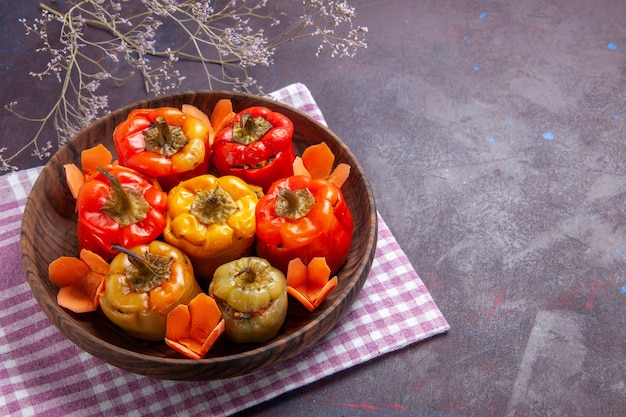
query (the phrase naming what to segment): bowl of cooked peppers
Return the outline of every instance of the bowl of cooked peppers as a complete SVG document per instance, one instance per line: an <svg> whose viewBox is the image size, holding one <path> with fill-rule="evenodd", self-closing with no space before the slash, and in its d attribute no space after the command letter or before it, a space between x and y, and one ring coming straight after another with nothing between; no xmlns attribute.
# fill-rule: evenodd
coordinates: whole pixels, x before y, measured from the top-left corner
<svg viewBox="0 0 626 417"><path fill-rule="evenodd" d="M332 131L304 113L268 98L229 92L205 91L173 94L139 102L112 112L81 132L51 158L36 181L25 205L21 237L22 260L31 291L46 315L65 336L83 350L119 368L156 378L179 380L213 380L249 374L281 362L310 348L326 335L349 310L367 278L376 250L377 224L375 202L363 169L351 151Z"/></svg>

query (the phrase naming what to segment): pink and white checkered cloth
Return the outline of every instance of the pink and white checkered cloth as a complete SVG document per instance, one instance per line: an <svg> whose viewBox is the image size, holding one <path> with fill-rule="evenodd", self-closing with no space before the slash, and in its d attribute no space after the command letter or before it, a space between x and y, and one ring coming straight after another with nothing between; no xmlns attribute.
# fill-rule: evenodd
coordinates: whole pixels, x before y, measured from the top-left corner
<svg viewBox="0 0 626 417"><path fill-rule="evenodd" d="M322 378L445 331L449 326L433 299L381 217L378 217L378 243L371 271L362 291L349 312L330 333L311 349L285 362L250 375L222 380L202 382L179 382L158 380L130 373L107 364L76 347L59 332L46 317L31 294L21 263L19 243L21 219L27 196L41 168L33 168L0 177L0 309L0 415L62 415L66 416L153 415L230 415ZM271 94L278 100L306 112L324 124L323 116L307 88L301 84L293 84Z"/></svg>

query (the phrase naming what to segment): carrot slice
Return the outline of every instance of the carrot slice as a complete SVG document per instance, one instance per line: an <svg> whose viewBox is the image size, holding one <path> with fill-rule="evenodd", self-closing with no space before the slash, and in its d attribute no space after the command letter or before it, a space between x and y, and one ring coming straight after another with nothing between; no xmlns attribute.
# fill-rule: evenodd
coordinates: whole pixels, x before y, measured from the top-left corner
<svg viewBox="0 0 626 417"><path fill-rule="evenodd" d="M304 165L302 158L300 156L296 156L293 163L293 167L294 175L298 175L305 176L309 178L311 178L311 174L310 173Z"/></svg>
<svg viewBox="0 0 626 417"><path fill-rule="evenodd" d="M83 173L80 168L76 165L71 163L71 164L63 164L66 178L66 182L70 191L75 200L78 196L79 190L85 182L85 177Z"/></svg>
<svg viewBox="0 0 626 417"><path fill-rule="evenodd" d="M225 331L225 322L222 318L213 330L203 343L201 353L203 357Z"/></svg>
<svg viewBox="0 0 626 417"><path fill-rule="evenodd" d="M94 252L87 249L81 249L79 254L79 258L88 266L90 270L101 275L106 275L109 269L109 265L104 258Z"/></svg>
<svg viewBox="0 0 626 417"><path fill-rule="evenodd" d="M310 173L312 178L317 179L325 179L329 177L334 163L335 157L331 150L325 142L321 142L321 143L309 146L304 151L302 155L303 164Z"/></svg>
<svg viewBox="0 0 626 417"><path fill-rule="evenodd" d="M202 359L225 330L225 324L218 306L214 299L204 293L197 295L188 305L179 305L167 315L165 343L173 349L190 358L195 359Z"/></svg>
<svg viewBox="0 0 626 417"><path fill-rule="evenodd" d="M336 276L329 280L330 270L324 257L318 257L312 259L306 267L303 262L298 258L291 261L288 266L287 277L287 289L288 293L302 304L306 308L310 311L315 310L327 297L334 288L336 288L338 281Z"/></svg>
<svg viewBox="0 0 626 417"><path fill-rule="evenodd" d="M328 178L328 180L332 182L339 188L341 188L349 176L351 168L349 164L343 163L339 163L335 168Z"/></svg>
<svg viewBox="0 0 626 417"><path fill-rule="evenodd" d="M169 312L167 317L166 334L166 339L175 340L181 340L185 338L189 335L190 325L191 324L190 313L188 306L183 304L180 304Z"/></svg>
<svg viewBox="0 0 626 417"><path fill-rule="evenodd" d="M307 297L306 295L294 288L288 285L287 290L289 295L290 295L302 304L307 310L311 311L311 312L315 310L316 308Z"/></svg>
<svg viewBox="0 0 626 417"><path fill-rule="evenodd" d="M94 303L96 309L98 304L99 293L103 291L104 287L104 276L95 272L90 271L86 277L81 280L80 284L87 295Z"/></svg>
<svg viewBox="0 0 626 417"><path fill-rule="evenodd" d="M71 285L60 288L60 289L57 295L57 303L61 306L70 310L76 313L83 313L93 311L95 310L93 303L89 296L85 292L81 285L75 284L77 285Z"/></svg>
<svg viewBox="0 0 626 417"><path fill-rule="evenodd" d="M199 341L203 341L208 337L210 333L218 324L221 319L221 312L214 299L208 296L204 296L202 297L196 297L189 303L189 307L191 318L191 327L189 331L189 337Z"/></svg>
<svg viewBox="0 0 626 417"><path fill-rule="evenodd" d="M302 258L293 258L288 264L288 269L287 284L295 288L305 287L307 283L307 267L301 259Z"/></svg>
<svg viewBox="0 0 626 417"><path fill-rule="evenodd" d="M51 262L48 267L49 279L60 288L57 296L57 303L61 306L77 313L82 313L96 310L99 305L99 296L104 289L104 281L108 265L101 257L99 260L96 254L81 251L81 255L89 260L87 262L80 258L65 256L60 257Z"/></svg>
<svg viewBox="0 0 626 417"><path fill-rule="evenodd" d="M110 151L102 144L99 144L91 148L86 149L81 152L81 164L82 170L85 175L89 175L97 171L97 166L105 166L111 164L113 157Z"/></svg>
<svg viewBox="0 0 626 417"><path fill-rule="evenodd" d="M99 307L99 294L103 291L104 281L104 277L91 271L78 283L61 287L57 296L57 301L59 305L72 311L78 313L82 313L94 311Z"/></svg>
<svg viewBox="0 0 626 417"><path fill-rule="evenodd" d="M188 114L197 119L198 119L208 128L212 127L212 124L208 115L197 107L193 105L189 104L183 104L181 108L182 112Z"/></svg>
<svg viewBox="0 0 626 417"><path fill-rule="evenodd" d="M318 294L313 303L314 307L317 308L337 286L338 284L338 280L337 276L332 277L324 286Z"/></svg>
<svg viewBox="0 0 626 417"><path fill-rule="evenodd" d="M305 149L301 157L295 157L293 164L294 175L304 175L310 178L317 179L326 179L333 183L340 189L348 178L350 173L351 167L345 163L339 163L334 170L332 168L335 161L335 157L331 150L325 142L311 145Z"/></svg>
<svg viewBox="0 0 626 417"><path fill-rule="evenodd" d="M75 257L63 256L56 259L49 264L48 270L49 278L53 283L59 287L62 287L70 285L78 284L90 271L89 267L82 261Z"/></svg>
<svg viewBox="0 0 626 417"><path fill-rule="evenodd" d="M184 342L177 342L171 339L165 339L166 344L173 349L186 356L192 359L202 359L225 330L225 321L221 320L216 328L211 333L202 345L200 345L196 342L186 338Z"/></svg>
<svg viewBox="0 0 626 417"><path fill-rule="evenodd" d="M165 339L165 342L168 346L182 354L192 359L202 359L202 356L201 356L193 350L189 348L185 345L183 344L170 339Z"/></svg>
<svg viewBox="0 0 626 417"><path fill-rule="evenodd" d="M213 109L211 115L211 123L216 127L222 123L224 119L234 112L233 110L232 101L229 99L219 99Z"/></svg>
<svg viewBox="0 0 626 417"><path fill-rule="evenodd" d="M236 114L237 113L233 112L224 117L220 122L220 123L216 125L215 129L215 133L217 136L217 133L221 131L236 115Z"/></svg>
<svg viewBox="0 0 626 417"><path fill-rule="evenodd" d="M211 114L211 122L214 128L215 134L218 134L222 129L227 124L234 118L236 114L233 110L232 101L229 99L220 99L215 105Z"/></svg>
<svg viewBox="0 0 626 417"><path fill-rule="evenodd" d="M324 257L315 257L308 263L307 268L308 287L312 289L321 289L327 282L330 276L331 271Z"/></svg>

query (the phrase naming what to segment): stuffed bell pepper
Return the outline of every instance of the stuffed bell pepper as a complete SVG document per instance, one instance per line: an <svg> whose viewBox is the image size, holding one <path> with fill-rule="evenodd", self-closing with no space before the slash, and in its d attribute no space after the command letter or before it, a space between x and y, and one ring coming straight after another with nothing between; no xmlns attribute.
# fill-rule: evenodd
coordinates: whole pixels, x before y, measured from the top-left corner
<svg viewBox="0 0 626 417"><path fill-rule="evenodd" d="M161 234L166 224L165 213L167 202L167 195L153 179L149 179L132 169L118 165L109 165L105 167L99 167L95 173L87 177L77 195L77 210L78 218L77 233L79 245L82 249L88 249L109 260L118 252L111 247L115 245L130 247L149 242Z"/></svg>
<svg viewBox="0 0 626 417"><path fill-rule="evenodd" d="M288 302L286 278L282 272L271 265L267 260L256 257L243 257L220 266L217 270L209 287L209 295L214 297L225 321L225 330L224 334L229 340L239 343L262 343L270 340L276 336L285 320L287 312Z"/></svg>
<svg viewBox="0 0 626 417"><path fill-rule="evenodd" d="M148 341L165 340L167 314L178 305L189 303L201 290L194 276L193 268L187 256L178 249L162 241L155 240L147 244L137 246L131 249L118 248L121 252L111 262L105 281L105 288L100 297L100 306L107 317L127 333L137 338Z"/></svg>
<svg viewBox="0 0 626 417"><path fill-rule="evenodd" d="M165 241L183 250L190 258L194 266L196 277L202 281L210 281L217 266L250 254L255 237L256 226L255 209L258 199L255 188L236 176L217 177L207 174L182 182L171 190L168 194L166 225L163 233Z"/></svg>
<svg viewBox="0 0 626 417"><path fill-rule="evenodd" d="M207 173L209 169L210 157L209 134L211 127L201 120L176 108L168 107L153 109L137 109L131 112L126 120L116 127L113 137L120 164L129 167L156 178L165 190L169 190L182 180Z"/></svg>
<svg viewBox="0 0 626 417"><path fill-rule="evenodd" d="M274 181L293 175L293 163L295 156L292 138L294 130L292 121L282 114L263 107L258 106L248 108L238 113L224 128L217 132L212 148L213 156L213 165L219 175L234 175L244 179L247 183L259 185L265 192Z"/></svg>
<svg viewBox="0 0 626 417"><path fill-rule="evenodd" d="M306 264L316 257L324 257L333 275L337 272L347 258L351 244L354 230L353 218L341 191L336 185L329 181L321 179L313 179L303 176L292 176L276 182L260 200L256 208L257 227L256 254L267 260L286 274L289 262L298 257Z"/></svg>

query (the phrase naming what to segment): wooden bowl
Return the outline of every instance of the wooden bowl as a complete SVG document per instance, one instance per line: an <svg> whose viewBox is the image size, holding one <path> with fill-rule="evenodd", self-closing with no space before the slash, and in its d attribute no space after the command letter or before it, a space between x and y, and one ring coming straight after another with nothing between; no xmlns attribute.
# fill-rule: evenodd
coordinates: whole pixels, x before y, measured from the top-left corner
<svg viewBox="0 0 626 417"><path fill-rule="evenodd" d="M206 91L173 94L139 102L111 113L78 134L69 144L58 151L44 168L33 187L26 204L21 231L21 245L22 259L28 281L34 296L47 316L65 336L82 349L112 365L139 374L162 379L185 380L212 380L248 374L281 362L308 349L330 331L349 309L360 291L368 275L375 252L377 233L377 219L374 199L363 169L346 145L328 129L304 113L270 99L228 92L213 92ZM162 343L147 343L128 336L108 320L100 310L91 313L75 314L60 307L56 300L58 288L48 280L48 264L59 256L77 256L75 201L66 186L63 165L70 162L80 166L80 152L101 142L115 154L112 138L113 129L134 109L170 106L179 108L187 102L209 113L220 98L231 98L235 112L254 105L263 105L290 117L295 127L294 141L298 155L307 145L325 141L336 155L336 161L350 164L352 168L349 180L341 187L354 218L355 233L348 259L338 274L339 285L316 311L310 313L290 297L288 317L279 335L268 343L260 345L243 345L229 343L220 339L203 360L192 360L184 357Z"/></svg>

